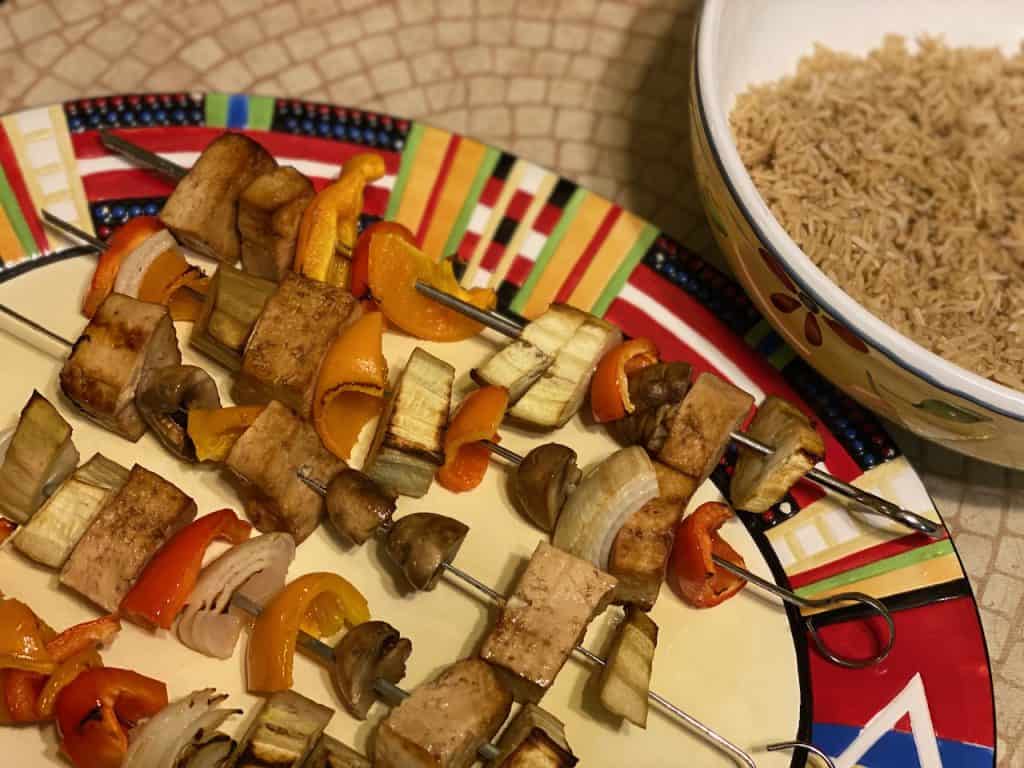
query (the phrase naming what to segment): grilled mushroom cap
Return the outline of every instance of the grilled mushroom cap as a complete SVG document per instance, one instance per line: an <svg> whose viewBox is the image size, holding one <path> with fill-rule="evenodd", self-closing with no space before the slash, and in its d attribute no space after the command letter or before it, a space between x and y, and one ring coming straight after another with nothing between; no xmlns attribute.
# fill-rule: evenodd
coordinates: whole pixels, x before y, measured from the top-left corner
<svg viewBox="0 0 1024 768"><path fill-rule="evenodd" d="M395 498L364 473L353 469L344 469L333 478L327 488L326 501L327 514L338 533L347 540L360 545L373 536L381 525L389 525L396 508Z"/></svg>
<svg viewBox="0 0 1024 768"><path fill-rule="evenodd" d="M379 678L396 685L405 677L406 662L412 651L411 640L402 637L394 627L384 621L369 621L355 627L345 634L335 649L332 679L343 702L352 715L360 720L365 720L371 707L378 697L374 682Z"/></svg>
<svg viewBox="0 0 1024 768"><path fill-rule="evenodd" d="M521 513L542 529L549 532L553 530L566 499L581 479L582 473L577 464L577 454L566 446L555 443L547 443L531 450L516 469L513 478L513 496Z"/></svg>
<svg viewBox="0 0 1024 768"><path fill-rule="evenodd" d="M469 530L467 526L455 519L432 513L415 513L399 519L389 531L385 546L386 553L399 567L410 584L417 590L431 590L436 586L443 565L453 560Z"/></svg>
<svg viewBox="0 0 1024 768"><path fill-rule="evenodd" d="M190 365L171 365L144 371L141 377L136 393L136 404L143 418L167 449L183 460L191 462L196 462L195 448L187 434L187 412L193 408L213 409L221 406L216 384L210 375L201 368Z"/></svg>
<svg viewBox="0 0 1024 768"><path fill-rule="evenodd" d="M667 362L648 366L629 376L630 399L635 407L634 412L606 425L611 435L623 445L641 445L650 452L657 453L667 437L666 418L684 397L690 387L691 365L681 362Z"/></svg>

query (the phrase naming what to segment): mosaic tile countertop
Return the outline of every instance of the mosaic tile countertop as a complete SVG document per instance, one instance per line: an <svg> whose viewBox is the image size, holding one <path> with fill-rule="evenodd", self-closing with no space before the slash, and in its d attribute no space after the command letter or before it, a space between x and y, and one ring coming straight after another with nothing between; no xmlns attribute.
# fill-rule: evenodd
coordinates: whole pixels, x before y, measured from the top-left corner
<svg viewBox="0 0 1024 768"><path fill-rule="evenodd" d="M10 0L0 8L0 111L111 92L213 90L301 97L409 116L489 142L556 170L651 220L695 251L716 260L691 177L686 112L686 90L695 7L693 0L516 0L293 0ZM1024 768L1024 474L974 463L894 430L904 450L915 461L951 529L979 601L993 667L998 718L1000 767Z"/></svg>

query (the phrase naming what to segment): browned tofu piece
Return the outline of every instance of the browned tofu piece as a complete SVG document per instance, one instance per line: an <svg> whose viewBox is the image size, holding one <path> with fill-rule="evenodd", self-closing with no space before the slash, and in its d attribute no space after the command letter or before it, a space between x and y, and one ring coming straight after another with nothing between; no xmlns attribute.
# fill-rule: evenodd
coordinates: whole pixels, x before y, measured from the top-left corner
<svg viewBox="0 0 1024 768"><path fill-rule="evenodd" d="M63 392L80 410L106 428L135 442L145 433L146 425L135 403L136 388L142 373L151 368L180 364L181 356L173 323L166 307L141 301L119 294L112 294L105 299L76 342L60 373L60 384Z"/></svg>
<svg viewBox="0 0 1024 768"><path fill-rule="evenodd" d="M664 498L674 499L685 506L696 491L698 485L693 477L683 474L663 463L656 460L652 460L659 487L659 495Z"/></svg>
<svg viewBox="0 0 1024 768"><path fill-rule="evenodd" d="M95 518L74 549L61 574L60 581L108 612L115 611L149 560L172 535L196 516L196 502L175 486L154 473L136 464L132 469L126 482Z"/></svg>
<svg viewBox="0 0 1024 768"><path fill-rule="evenodd" d="M298 544L308 537L320 522L324 509L323 499L297 476L299 471L325 485L347 465L324 448L313 427L280 402L272 401L233 445L225 461L226 468L243 501L247 514L257 529L263 532L282 531L291 534Z"/></svg>
<svg viewBox="0 0 1024 768"><path fill-rule="evenodd" d="M676 527L684 512L684 504L676 499L661 497L648 503L629 517L614 540L609 558L608 570L618 581L614 596L614 603L634 605L645 611L650 611L658 597L673 543Z"/></svg>
<svg viewBox="0 0 1024 768"><path fill-rule="evenodd" d="M182 244L205 256L231 264L237 263L241 254L238 226L238 198L253 180L276 167L276 161L261 145L246 136L235 133L224 133L208 145L184 178L180 180L161 210L160 219Z"/></svg>
<svg viewBox="0 0 1024 768"><path fill-rule="evenodd" d="M495 671L480 659L468 659L457 662L443 671L433 680L417 688L381 722L376 735L374 765L378 768L466 768L477 761L477 750L495 735L509 714L512 702L512 696Z"/></svg>
<svg viewBox="0 0 1024 768"><path fill-rule="evenodd" d="M694 480L698 486L710 475L726 450L732 432L739 429L749 413L754 401L751 395L713 374L705 372L698 377L678 408L670 418L667 437L657 456L659 460Z"/></svg>
<svg viewBox="0 0 1024 768"><path fill-rule="evenodd" d="M266 303L243 352L242 366L232 392L234 399L241 404L258 404L279 400L306 418L311 417L313 396L320 365L329 347L339 332L357 319L362 313L361 305L345 290L289 272Z"/></svg>
<svg viewBox="0 0 1024 768"><path fill-rule="evenodd" d="M314 195L314 187L309 179L293 167L278 167L258 177L244 189L239 200L238 227L241 237L241 261L246 272L256 276L279 281L292 265L300 222L307 205Z"/></svg>
<svg viewBox="0 0 1024 768"><path fill-rule="evenodd" d="M578 763L566 739L564 724L551 714L531 703L526 703L503 731L497 745L500 754L487 765L491 768L571 768Z"/></svg>
<svg viewBox="0 0 1024 768"><path fill-rule="evenodd" d="M590 621L609 604L617 579L585 561L542 541L538 545L512 595L506 602L496 623L484 641L480 656L508 674L516 699L537 702L550 687L574 647L582 638Z"/></svg>

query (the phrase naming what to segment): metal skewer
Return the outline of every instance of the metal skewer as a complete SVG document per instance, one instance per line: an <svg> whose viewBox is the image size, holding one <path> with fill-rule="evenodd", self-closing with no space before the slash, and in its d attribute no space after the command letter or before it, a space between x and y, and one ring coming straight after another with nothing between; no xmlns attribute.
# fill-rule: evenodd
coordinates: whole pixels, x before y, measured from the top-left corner
<svg viewBox="0 0 1024 768"><path fill-rule="evenodd" d="M805 474L805 478L834 493L858 503L872 513L885 517L913 530L937 538L943 534L942 526L920 515L905 509L883 498L844 482L816 468L812 468ZM493 311L485 311L421 281L417 281L416 287L419 292L445 306L474 319L488 327L511 338L518 338L524 328L520 323ZM765 455L773 454L774 449L741 432L731 432L731 440Z"/></svg>
<svg viewBox="0 0 1024 768"><path fill-rule="evenodd" d="M747 752L664 697L649 689L646 696L723 751L729 753L740 763L751 768L757 768L753 759ZM505 596L468 573L448 562L442 561L440 567L447 574L472 587L500 605L504 604L506 600ZM829 757L812 745L797 741L791 741L769 745L765 748L771 751L786 749L805 749L823 758L828 768L836 768ZM575 654L601 667L607 666L607 660L586 648L581 643L572 648ZM326 496L327 489L323 484L300 471L296 474L307 486L322 496ZM515 458L510 460L522 460L518 455L504 448L506 453ZM387 528L382 528L380 532L384 533ZM490 441L482 441L491 446ZM750 574L753 579L760 578ZM884 613L885 608L879 605Z"/></svg>
<svg viewBox="0 0 1024 768"><path fill-rule="evenodd" d="M104 129L99 132L101 144L107 149L121 155L134 162L148 169L166 176L174 181L179 181L187 174L188 170L182 166L166 159L155 153L149 151Z"/></svg>

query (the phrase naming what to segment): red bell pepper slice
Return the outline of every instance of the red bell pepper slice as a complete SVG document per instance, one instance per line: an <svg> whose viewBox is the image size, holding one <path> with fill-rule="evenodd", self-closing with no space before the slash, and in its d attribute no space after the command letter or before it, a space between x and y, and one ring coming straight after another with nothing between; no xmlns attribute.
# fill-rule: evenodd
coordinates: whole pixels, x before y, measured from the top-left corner
<svg viewBox="0 0 1024 768"><path fill-rule="evenodd" d="M169 629L194 588L201 568L205 551L214 539L223 538L234 544L242 543L250 536L252 525L238 518L231 509L222 509L200 518L178 532L159 550L144 570L139 579L122 601L120 609L124 615L143 624Z"/></svg>
<svg viewBox="0 0 1024 768"><path fill-rule="evenodd" d="M712 558L713 554L740 567L745 567L744 559L718 533L718 529L733 516L732 510L725 504L713 502L703 504L687 517L677 529L671 560L672 582L678 594L687 602L697 608L711 607L720 604L740 591L747 584L745 580L722 568L717 567Z"/></svg>
<svg viewBox="0 0 1024 768"><path fill-rule="evenodd" d="M0 544L2 544L9 536L15 532L17 528L17 524L3 517L0 517Z"/></svg>
<svg viewBox="0 0 1024 768"><path fill-rule="evenodd" d="M108 248L99 254L99 259L91 283L84 300L82 312L87 317L92 317L105 298L111 293L123 258L144 241L164 228L157 216L140 216L132 219L113 232L108 241Z"/></svg>
<svg viewBox="0 0 1024 768"><path fill-rule="evenodd" d="M623 418L628 413L632 413L635 408L629 397L628 374L658 362L659 358L658 351L652 340L645 338L638 338L624 342L608 351L601 359L592 378L590 392L591 408L595 421L603 423Z"/></svg>
<svg viewBox="0 0 1024 768"><path fill-rule="evenodd" d="M361 299L369 295L369 264L370 242L374 234L395 234L405 239L410 243L415 243L415 238L412 232L402 224L392 221L378 221L366 228L358 237L352 258L349 291L357 298Z"/></svg>
<svg viewBox="0 0 1024 768"><path fill-rule="evenodd" d="M162 682L128 670L101 667L83 670L58 696L55 709L64 752L77 768L119 768L128 749L127 732L141 719L151 717L168 704L167 686Z"/></svg>

